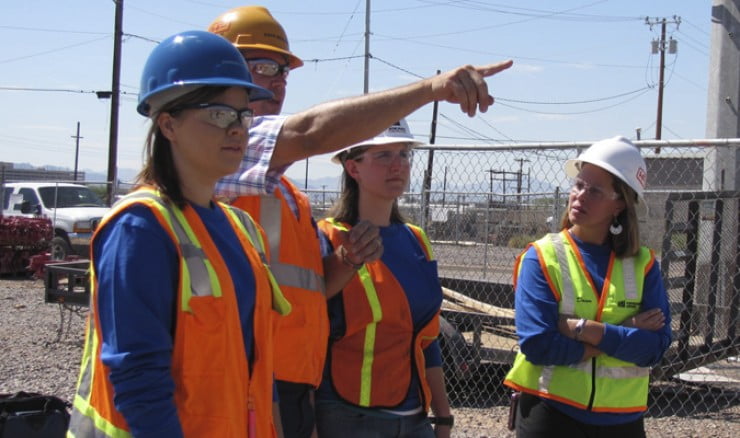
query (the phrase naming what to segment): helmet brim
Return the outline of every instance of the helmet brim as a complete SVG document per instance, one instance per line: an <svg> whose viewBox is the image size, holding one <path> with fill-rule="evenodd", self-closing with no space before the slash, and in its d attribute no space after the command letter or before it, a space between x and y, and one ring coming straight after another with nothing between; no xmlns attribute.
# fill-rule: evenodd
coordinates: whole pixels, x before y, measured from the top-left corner
<svg viewBox="0 0 740 438"><path fill-rule="evenodd" d="M149 117L151 110L150 100L155 96L164 93L171 93L176 87L187 88L186 92L182 94L173 93L173 96L179 97L191 91L190 86L197 85L199 89L204 86L221 87L242 87L247 89L250 101L251 102L268 99L272 99L274 96L272 92L251 82L222 77L213 77L215 78L201 79L190 81L183 81L163 87L159 88L154 92L142 98L136 110L142 115Z"/></svg>
<svg viewBox="0 0 740 438"><path fill-rule="evenodd" d="M398 138L388 137L389 138L376 139L358 143L341 149L332 156L331 161L336 164L342 164L341 159L340 160L342 154L356 148L365 147L369 147L385 145L399 143L408 144L412 149L425 143L415 140L406 140L402 138Z"/></svg>

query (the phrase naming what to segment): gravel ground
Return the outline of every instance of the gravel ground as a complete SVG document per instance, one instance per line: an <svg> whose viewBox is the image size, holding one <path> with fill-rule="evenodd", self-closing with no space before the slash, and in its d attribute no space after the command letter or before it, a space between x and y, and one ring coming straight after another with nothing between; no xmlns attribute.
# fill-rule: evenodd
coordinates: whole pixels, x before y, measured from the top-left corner
<svg viewBox="0 0 740 438"><path fill-rule="evenodd" d="M42 281L4 277L0 281L0 394L21 391L47 393L71 401L75 390L84 333L84 313L60 312L60 306L43 302L44 285ZM651 396L659 401L652 404L650 414L646 419L647 436L652 437L705 437L740 438L740 384L725 383L714 387L667 384L654 386ZM479 401L474 394L452 395L456 425L452 437L514 437L506 428L508 409L502 400ZM710 367L717 373L740 380L740 362L723 361ZM481 393L498 391L490 385L473 383L470 387Z"/></svg>

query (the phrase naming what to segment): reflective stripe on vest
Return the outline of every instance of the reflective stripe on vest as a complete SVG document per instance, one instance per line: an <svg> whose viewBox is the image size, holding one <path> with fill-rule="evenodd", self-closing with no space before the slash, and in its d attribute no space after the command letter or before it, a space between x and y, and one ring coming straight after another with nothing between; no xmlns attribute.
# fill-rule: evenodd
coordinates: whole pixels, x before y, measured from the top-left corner
<svg viewBox="0 0 740 438"><path fill-rule="evenodd" d="M277 319L274 348L275 362L275 380L319 386L324 370L329 333L329 320L327 310L321 249L308 197L283 176L280 180L280 187L276 187L270 196L240 196L232 201L232 205L259 219L265 233L266 243L270 247L269 258L269 267L286 298L292 305L293 311L286 317ZM293 198L298 213L293 212L288 201Z"/></svg>
<svg viewBox="0 0 740 438"><path fill-rule="evenodd" d="M357 273L362 284L372 313L372 322L368 324L365 333L364 350L360 378L361 384L359 406L369 406L372 383L372 367L374 356L374 349L377 324L383 317L383 312L370 272L364 263ZM326 220L339 230L347 232L350 231L346 226L332 218Z"/></svg>
<svg viewBox="0 0 740 438"><path fill-rule="evenodd" d="M595 291L593 282L586 269L577 246L567 231L548 235L534 244L541 266L554 295L558 298L559 314L574 317L583 317L612 324L619 324L626 318L639 312L644 276L638 278L636 273L645 271L652 261L652 254L645 248L641 248L637 256L617 260L612 252L603 288L600 294ZM543 397L559 401L583 409L590 409L597 412L637 412L646 410L647 394L650 368L642 367L605 355L567 366L538 366L530 363L520 351L504 384ZM518 277L521 265L518 260L515 276ZM597 385L592 388L592 381Z"/></svg>
<svg viewBox="0 0 740 438"><path fill-rule="evenodd" d="M271 270L267 263L267 258L264 250L265 246L262 236L254 222L247 212L224 204L221 204L232 219L234 219L232 223L236 224L247 238L252 245L257 249L262 263L265 268L273 293L273 310L284 316L289 314L292 310L292 306L282 293L274 274ZM256 240L258 245L254 244Z"/></svg>
<svg viewBox="0 0 740 438"><path fill-rule="evenodd" d="M317 292L325 295L325 288L324 279L313 270L290 264L281 262L281 258L282 212L281 200L273 196L261 195L260 200L261 205L259 222L265 231L270 247L270 266L273 273L281 285L303 289L307 291Z"/></svg>

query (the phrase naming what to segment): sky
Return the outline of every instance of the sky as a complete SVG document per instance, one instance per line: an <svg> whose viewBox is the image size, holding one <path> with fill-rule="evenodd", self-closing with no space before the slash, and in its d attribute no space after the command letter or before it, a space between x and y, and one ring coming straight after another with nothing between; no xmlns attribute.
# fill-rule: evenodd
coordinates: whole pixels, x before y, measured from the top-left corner
<svg viewBox="0 0 740 438"><path fill-rule="evenodd" d="M485 113L469 119L454 104L440 103L436 145L492 145L526 142L589 141L621 134L634 139L639 127L643 139L655 138L658 101L659 55L651 53L651 42L660 38L660 25L650 24L666 18L667 37L677 40L678 53L665 55L662 139L705 138L712 2L707 0L370 0L370 58L368 80L370 92L395 87L466 64L481 65L512 58L515 66L487 81L497 103ZM106 174L108 165L111 101L97 98L95 91L111 91L115 5L112 0L0 0L0 161L74 168L76 147L79 143L78 169ZM327 100L363 94L366 0L279 0L261 2L286 29L292 51L304 60L305 66L290 73L284 113L290 114ZM148 121L135 111L141 71L148 56L159 41L183 30L204 29L224 11L253 2L208 0L124 0L124 4L117 162L120 176L139 170ZM407 117L411 129L418 139L427 143L434 109L430 103ZM340 175L339 167L329 162L328 155L308 159L309 179ZM286 174L304 180L306 161L294 164ZM79 122L81 139L75 138Z"/></svg>

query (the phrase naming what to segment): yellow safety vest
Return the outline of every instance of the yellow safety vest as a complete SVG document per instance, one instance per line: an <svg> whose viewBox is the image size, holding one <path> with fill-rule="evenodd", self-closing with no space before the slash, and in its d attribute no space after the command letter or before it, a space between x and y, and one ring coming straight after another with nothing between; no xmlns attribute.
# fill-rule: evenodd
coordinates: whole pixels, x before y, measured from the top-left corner
<svg viewBox="0 0 740 438"><path fill-rule="evenodd" d="M645 274L653 264L654 256L648 248L642 246L636 256L618 259L612 251L609 266L601 294L597 293L592 280L586 269L579 250L566 229L559 233L550 234L533 243L545 276L559 304L559 314L576 318L584 318L611 324L617 324L640 312ZM604 354L572 365L543 366L530 363L524 354L519 351L504 383L517 390L564 403L582 409L597 412L626 413L646 411L647 407L649 369ZM515 270L515 277L519 275L520 262L526 250L519 257Z"/></svg>

